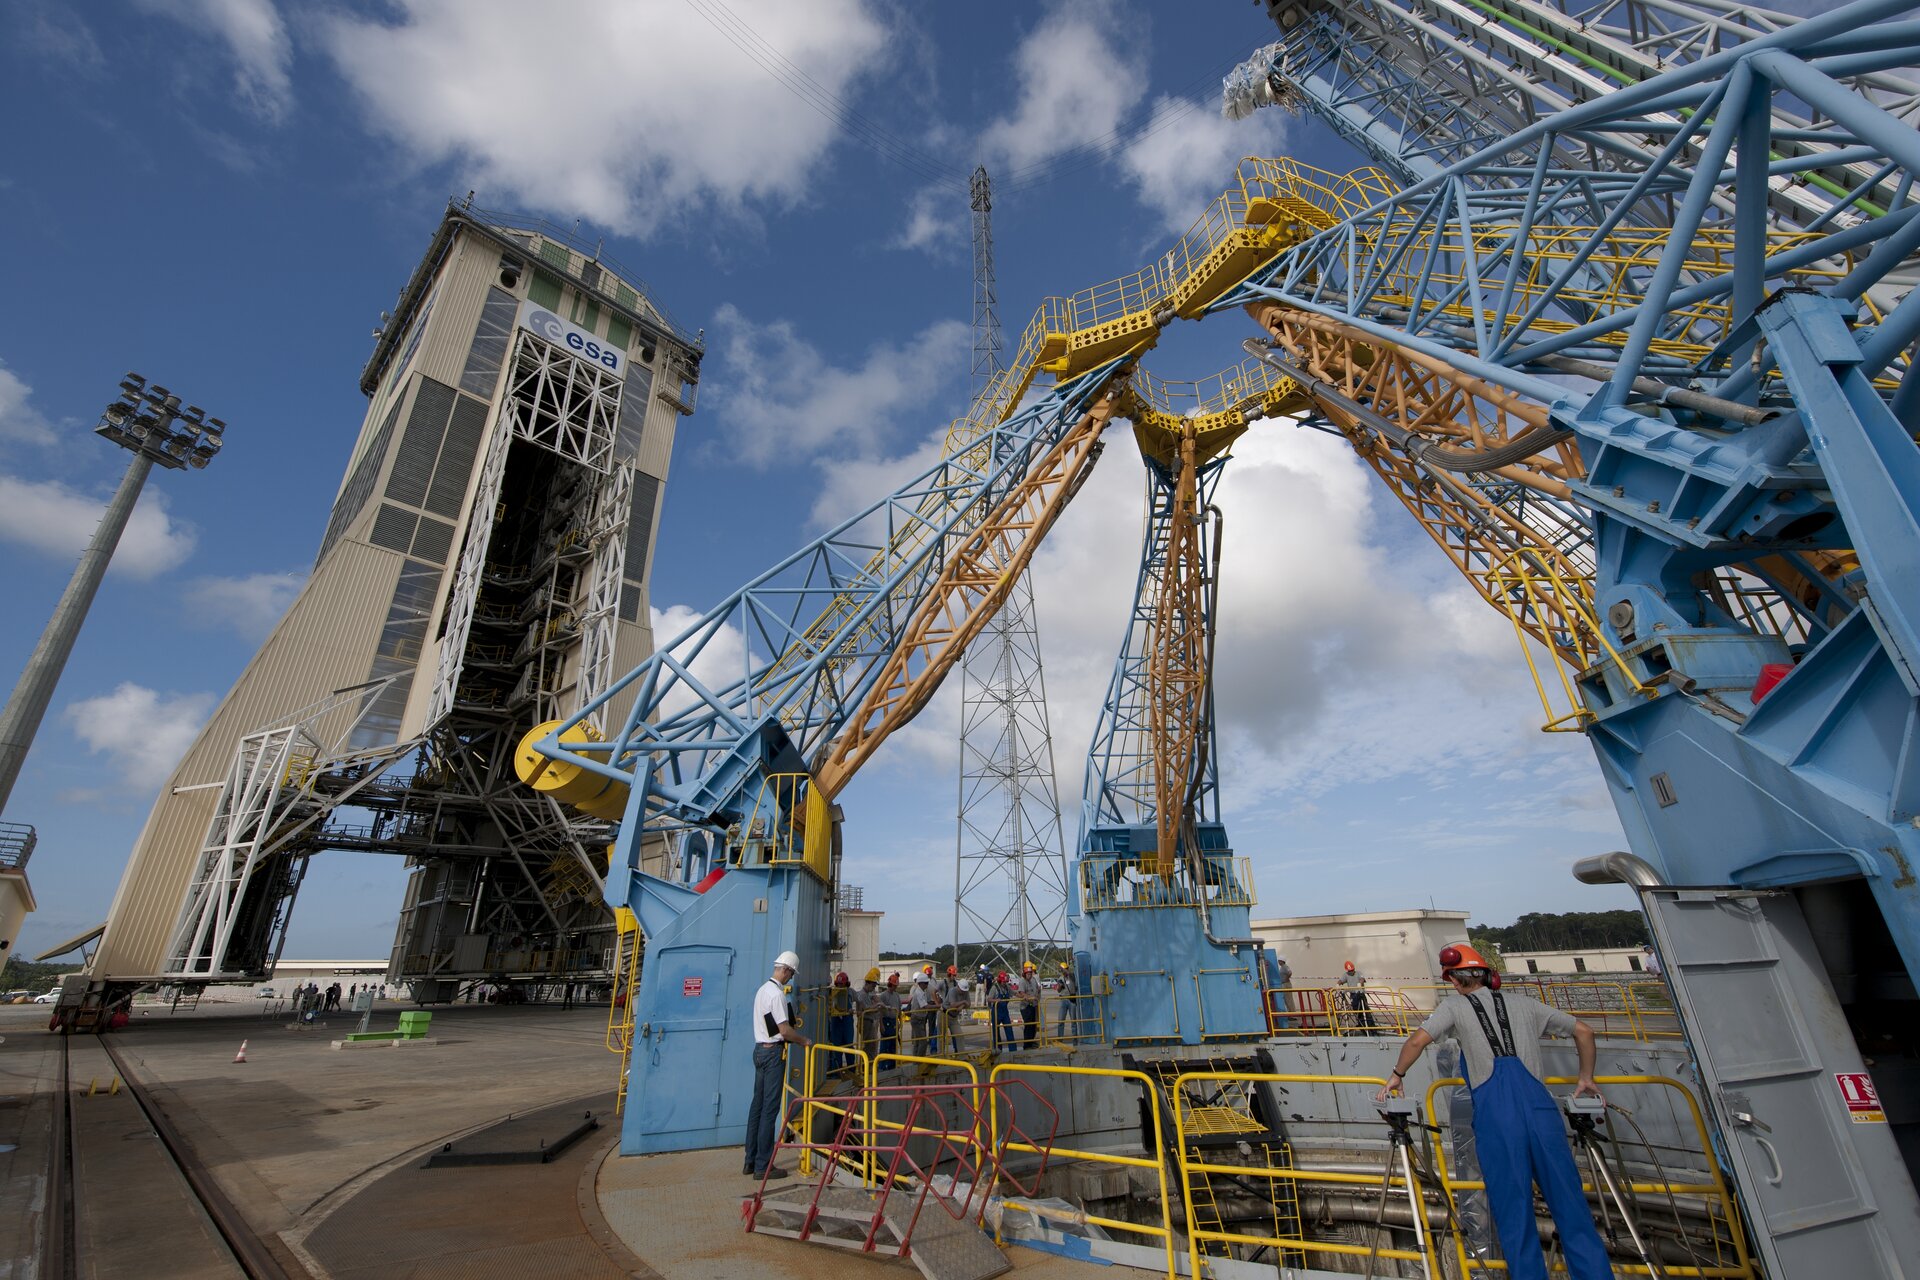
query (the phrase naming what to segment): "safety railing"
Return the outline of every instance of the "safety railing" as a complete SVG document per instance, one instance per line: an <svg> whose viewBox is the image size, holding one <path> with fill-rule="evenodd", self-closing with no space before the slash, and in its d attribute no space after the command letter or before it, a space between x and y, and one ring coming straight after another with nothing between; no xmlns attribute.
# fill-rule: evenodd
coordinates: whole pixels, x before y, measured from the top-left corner
<svg viewBox="0 0 1920 1280"><path fill-rule="evenodd" d="M1004 1184L1022 1198L1036 1195L1058 1125L1058 1111L1025 1082L985 1085L974 1081L864 1089L843 1101L831 1139L818 1142L808 1128L797 1138L786 1137L787 1124L798 1114L809 1117L821 1099L808 1095L789 1102L768 1169L782 1150L799 1153L801 1167L811 1169L813 1154L821 1154L824 1166L799 1227L799 1239L807 1239L820 1221L821 1196L833 1182L833 1166L866 1168L874 1193L869 1211L863 1210L863 1251L875 1252L882 1224L894 1224L898 1239L897 1256L910 1256L912 1234L929 1200L955 1220L981 1220L989 1197ZM1015 1148L1040 1154L1031 1179L1025 1184L1004 1167L1003 1152ZM1018 1090L1047 1122L1044 1134L1020 1126L1016 1107L1001 1098ZM765 1182L744 1208L746 1227L750 1232L765 1206ZM904 1114L898 1123L875 1120L880 1106L898 1102ZM889 1213L888 1203L898 1191L911 1198L908 1211Z"/></svg>
<svg viewBox="0 0 1920 1280"><path fill-rule="evenodd" d="M993 1068L988 1081L996 1084L1004 1077L1018 1075L1107 1078L1137 1083L1147 1091L1147 1110L1152 1118L1153 1150L1142 1156L1064 1148L1054 1145L1045 1153L1030 1145L1008 1141L1003 1151L1042 1154L1052 1158L1154 1170L1158 1181L1159 1225L1135 1222L1082 1212L1078 1219L1107 1231L1144 1235L1162 1242L1169 1280L1177 1273L1174 1233L1169 1206L1162 1113L1155 1081L1145 1073L1135 1070L1002 1062ZM1003 1198L1002 1212L1015 1209L1039 1217L1046 1211L1040 1206L1016 1197ZM989 1117L998 1133L997 1109ZM990 1095L991 1105L999 1107L999 1095Z"/></svg>
<svg viewBox="0 0 1920 1280"><path fill-rule="evenodd" d="M738 844L744 864L801 865L823 881L831 882L830 828L824 801L808 773L798 772L767 775L745 822L736 841L729 830L730 843Z"/></svg>
<svg viewBox="0 0 1920 1280"><path fill-rule="evenodd" d="M1260 1235L1248 1231L1200 1225L1196 1211L1195 1175L1268 1182L1270 1202L1285 1189L1296 1202L1299 1189L1306 1185L1349 1187L1358 1195L1406 1193L1405 1179L1384 1170L1381 1174L1296 1167L1290 1155L1284 1165L1223 1164L1204 1160L1199 1147L1190 1147L1185 1138L1209 1127L1210 1117L1200 1115L1188 1096L1188 1085L1227 1083L1244 1086L1253 1084L1352 1085L1376 1091L1386 1086L1384 1077L1199 1071L1177 1075L1169 1088L1179 1140L1176 1153L1187 1225L1189 1275L1200 1276L1208 1245L1266 1247L1276 1252L1424 1262L1428 1275L1441 1275L1436 1255L1408 1249L1307 1238L1304 1233ZM1211 1199L1211 1183L1201 1182L1201 1193Z"/></svg>
<svg viewBox="0 0 1920 1280"><path fill-rule="evenodd" d="M1202 901L1213 907L1256 905L1249 859L1228 854L1204 854L1199 860L1198 883L1192 882L1193 871L1184 870L1171 880L1155 875L1153 857L1118 854L1083 856L1079 865L1080 889L1085 909L1118 909L1192 906Z"/></svg>
<svg viewBox="0 0 1920 1280"><path fill-rule="evenodd" d="M1042 1041L1045 1046L1071 1052L1082 1045L1102 1045L1106 1044L1105 1004L1103 998L1093 993L1071 995L1055 993L1050 996L1051 1016L1044 1002L1042 1012ZM1055 1027L1053 1034L1047 1034L1046 1027Z"/></svg>
<svg viewBox="0 0 1920 1280"><path fill-rule="evenodd" d="M642 948L642 939L634 913L628 907L617 907L615 911L616 927L616 948L613 966L614 982L610 999L605 1043L608 1050L620 1056L618 1084L616 1095L616 1114L622 1113L628 1085L635 1025L634 996L637 989Z"/></svg>
<svg viewBox="0 0 1920 1280"><path fill-rule="evenodd" d="M852 1109L862 1109L858 1096L866 1090L873 1077L872 1055L859 1048L813 1041L805 1050L800 1086L793 1086L790 1073L783 1087L784 1111L790 1123L797 1117L801 1133L809 1137L818 1132L818 1119L830 1115L836 1124ZM851 1079L855 1091L843 1096L823 1093L828 1081L836 1078ZM800 1168L803 1175L811 1176L815 1159L813 1149L802 1150ZM864 1157L848 1169L865 1180L872 1175ZM871 1124L871 1114L865 1118Z"/></svg>
<svg viewBox="0 0 1920 1280"><path fill-rule="evenodd" d="M1695 1181L1681 1181L1667 1175L1653 1143L1642 1134L1637 1139L1658 1175L1652 1178L1637 1177L1622 1183L1622 1194L1663 1199L1669 1207L1681 1245L1694 1254L1691 1264L1660 1261L1658 1273L1670 1277L1702 1277L1723 1280L1752 1280L1755 1275L1736 1198L1730 1192L1721 1173L1699 1105L1686 1085L1669 1077L1653 1075L1595 1076L1603 1090L1649 1087L1669 1092L1685 1104L1684 1114L1691 1124L1703 1168ZM1445 1193L1450 1213L1459 1220L1459 1192L1486 1190L1484 1180L1453 1177L1447 1165L1444 1142L1433 1144L1435 1174ZM1453 1247L1460 1276L1507 1270L1505 1262L1471 1257L1460 1234L1455 1233ZM1683 1203L1700 1210L1712 1255L1711 1262L1699 1255L1681 1207ZM1436 1115L1435 1100L1440 1090L1465 1084L1460 1076L1435 1079L1426 1094L1427 1115ZM1652 1267L1615 1259L1612 1264L1615 1275L1654 1275ZM1617 1112L1631 1120L1633 1114L1609 1098L1607 1124ZM1570 1085L1577 1082L1571 1077L1548 1077L1546 1085ZM1583 1173L1583 1188L1590 1196L1603 1194Z"/></svg>
<svg viewBox="0 0 1920 1280"><path fill-rule="evenodd" d="M1334 1036L1406 1036L1421 1025L1452 987L1415 984L1402 986L1326 987L1297 986L1265 988L1264 995L1270 1033L1275 1035ZM1503 989L1519 991L1583 1020L1600 1036L1649 1043L1679 1039L1682 1035L1669 992L1658 979L1606 981L1524 975L1503 977Z"/></svg>
<svg viewBox="0 0 1920 1280"><path fill-rule="evenodd" d="M1405 1035L1418 1026L1431 1013L1431 1007L1418 1004L1406 993L1391 987L1291 987L1265 989L1265 1004L1270 1031L1276 1035L1321 1035L1328 1036Z"/></svg>

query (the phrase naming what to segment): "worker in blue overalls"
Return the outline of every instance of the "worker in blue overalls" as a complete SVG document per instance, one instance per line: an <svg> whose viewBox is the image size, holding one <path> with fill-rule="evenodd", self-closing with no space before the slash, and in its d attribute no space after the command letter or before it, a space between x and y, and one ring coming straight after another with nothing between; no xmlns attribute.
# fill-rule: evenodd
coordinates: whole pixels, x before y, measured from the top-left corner
<svg viewBox="0 0 1920 1280"><path fill-rule="evenodd" d="M855 1028L855 1007L849 975L842 970L836 974L828 994L828 1043L839 1048L849 1048L854 1044ZM849 1055L832 1055L831 1069L835 1070L851 1066L855 1060Z"/></svg>
<svg viewBox="0 0 1920 1280"><path fill-rule="evenodd" d="M1557 1227L1571 1280L1607 1280L1614 1274L1581 1184L1557 1103L1544 1086L1539 1044L1543 1034L1570 1035L1575 1041L1579 1063L1575 1095L1602 1096L1593 1078L1596 1054L1595 1035L1586 1024L1529 996L1500 992L1497 975L1475 948L1464 944L1445 947L1440 954L1442 976L1454 989L1404 1042L1393 1072L1376 1100L1401 1092L1405 1074L1433 1040L1450 1035L1460 1046L1473 1101L1473 1128L1488 1198L1510 1280L1547 1280L1535 1213L1533 1187L1538 1183Z"/></svg>
<svg viewBox="0 0 1920 1280"><path fill-rule="evenodd" d="M1012 994L1009 984L1009 975L1003 971L995 973L988 995L993 1051L1012 1050L1015 1046L1009 1006Z"/></svg>

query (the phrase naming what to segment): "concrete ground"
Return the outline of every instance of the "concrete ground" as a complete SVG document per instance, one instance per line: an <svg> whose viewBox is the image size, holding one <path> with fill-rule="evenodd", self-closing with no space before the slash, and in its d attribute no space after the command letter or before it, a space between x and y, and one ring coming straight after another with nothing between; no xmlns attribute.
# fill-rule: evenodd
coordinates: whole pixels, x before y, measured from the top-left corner
<svg viewBox="0 0 1920 1280"><path fill-rule="evenodd" d="M205 1003L189 1013L136 1005L134 1023L111 1041L213 1178L291 1274L333 1275L305 1254L305 1242L338 1211L380 1226L383 1257L362 1248L340 1275L487 1275L478 1253L471 1269L443 1269L452 1256L442 1235L428 1261L380 1194L361 1199L363 1191L443 1145L526 1113L565 1103L565 1112L608 1107L619 1059L604 1048L605 1009L459 1005L434 1007L434 1043L334 1051L330 1043L358 1025L357 1015L332 1015L314 1029L291 1030L286 1017L262 1018L264 1003ZM128 1095L84 1095L90 1078L109 1088L113 1067L97 1041L73 1039L76 1250L84 1277L218 1276L239 1274ZM46 1006L0 1006L0 1140L0 1186L0 1278L27 1280L37 1276L51 1117L59 1079L59 1038L46 1033ZM517 1221L527 1229L522 1243L554 1242L554 1203L572 1203L582 1170L596 1166L612 1136L599 1133L570 1151L564 1200L514 1190L527 1167L560 1177L557 1165L435 1171L460 1220L484 1214L503 1244ZM640 1267L615 1244L615 1269L535 1271L554 1275L629 1275ZM391 1028L402 1004L376 1010L374 1027ZM590 1229L576 1212L560 1231L586 1237ZM410 1202L424 1238L430 1225L417 1195ZM476 1202L473 1175L494 1176ZM248 1061L232 1061L244 1039Z"/></svg>
<svg viewBox="0 0 1920 1280"><path fill-rule="evenodd" d="M159 1110L288 1274L354 1280L538 1275L545 1280L710 1280L752 1274L765 1280L918 1276L911 1265L741 1231L741 1200L754 1185L739 1174L739 1149L637 1158L617 1157L618 1118L610 1113L618 1058L604 1048L604 1008L435 1006L432 1043L336 1050L330 1046L358 1023L355 1015L333 1015L320 1027L296 1030L261 1004L230 1001L178 1012L136 1005L134 1023L110 1039ZM111 1092L114 1068L99 1040L72 1039L74 1245L79 1275L95 1280L238 1277L241 1272L129 1094ZM59 1038L46 1032L46 1006L0 1006L0 1280L39 1280L52 1115L60 1085ZM580 1123L589 1110L605 1123L547 1164L425 1168L426 1157L450 1144L457 1150L538 1149ZM1014 1247L1008 1258L1026 1280L1059 1280L1092 1274L1084 1264ZM404 1006L377 1009L372 1025L389 1029Z"/></svg>
<svg viewBox="0 0 1920 1280"><path fill-rule="evenodd" d="M740 1148L650 1156L623 1157L610 1153L598 1170L598 1202L608 1224L624 1244L667 1280L731 1280L748 1275L760 1280L914 1280L920 1275L908 1261L865 1256L845 1249L743 1232L741 1201L759 1186L757 1181L740 1174ZM1005 1249L1013 1275L1025 1280L1083 1280L1110 1272L1104 1267L1016 1246ZM773 1185L792 1186L793 1178Z"/></svg>

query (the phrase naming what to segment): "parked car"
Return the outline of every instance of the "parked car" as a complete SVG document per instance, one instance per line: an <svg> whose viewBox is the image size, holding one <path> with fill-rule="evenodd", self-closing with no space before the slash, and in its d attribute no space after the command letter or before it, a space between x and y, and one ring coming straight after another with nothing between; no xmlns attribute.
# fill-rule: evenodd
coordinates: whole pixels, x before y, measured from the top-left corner
<svg viewBox="0 0 1920 1280"><path fill-rule="evenodd" d="M37 1004L57 1002L60 994L58 989L53 989L34 997L33 1002Z"/></svg>
<svg viewBox="0 0 1920 1280"><path fill-rule="evenodd" d="M277 994L274 988L270 986L263 986L256 990L256 997L266 999L276 998Z"/></svg>

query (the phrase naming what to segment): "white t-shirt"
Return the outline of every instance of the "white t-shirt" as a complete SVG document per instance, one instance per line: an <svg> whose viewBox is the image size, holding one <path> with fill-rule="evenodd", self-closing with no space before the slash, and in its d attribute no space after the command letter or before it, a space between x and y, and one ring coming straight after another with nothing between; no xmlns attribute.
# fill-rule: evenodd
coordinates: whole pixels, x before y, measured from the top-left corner
<svg viewBox="0 0 1920 1280"><path fill-rule="evenodd" d="M770 978L756 991L753 1016L753 1026L757 1045L779 1043L782 1038L774 1028L791 1022L792 1016L785 992L779 983Z"/></svg>

